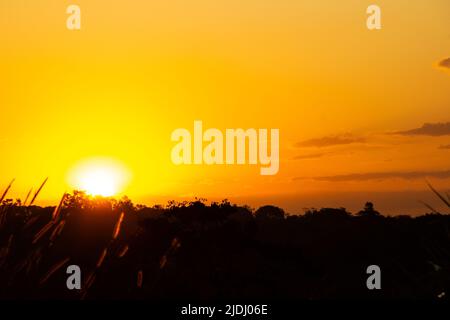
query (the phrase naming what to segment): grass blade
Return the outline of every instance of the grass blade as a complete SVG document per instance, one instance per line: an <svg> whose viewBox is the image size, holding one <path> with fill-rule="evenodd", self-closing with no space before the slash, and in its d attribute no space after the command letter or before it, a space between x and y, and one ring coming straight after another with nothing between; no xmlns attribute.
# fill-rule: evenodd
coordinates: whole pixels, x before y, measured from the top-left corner
<svg viewBox="0 0 450 320"><path fill-rule="evenodd" d="M141 270L139 270L137 274L137 286L138 288L142 288L143 280L143 271Z"/></svg>
<svg viewBox="0 0 450 320"><path fill-rule="evenodd" d="M46 234L55 224L56 223L52 220L46 224L34 237L32 243L34 244Z"/></svg>
<svg viewBox="0 0 450 320"><path fill-rule="evenodd" d="M428 204L422 201L418 201L421 203L430 210L434 213L437 214L441 214L431 206Z"/></svg>
<svg viewBox="0 0 450 320"><path fill-rule="evenodd" d="M428 182L427 183L429 187L443 202L450 208L450 202L443 196Z"/></svg>
<svg viewBox="0 0 450 320"><path fill-rule="evenodd" d="M53 266L52 267L47 273L40 281L39 284L40 286L44 285L51 276L67 263L71 259L69 258L65 258Z"/></svg>
<svg viewBox="0 0 450 320"><path fill-rule="evenodd" d="M59 215L60 212L65 199L67 194L65 193L64 193L60 201L58 206L56 207L55 208L54 212L52 214L52 219L55 220L56 220Z"/></svg>
<svg viewBox="0 0 450 320"><path fill-rule="evenodd" d="M108 252L107 248L105 248L102 252L97 262L96 267L99 268L101 267Z"/></svg>
<svg viewBox="0 0 450 320"><path fill-rule="evenodd" d="M31 188L28 193L26 197L24 203L23 201L23 206L25 206L27 201L28 201L29 198L32 192L32 188Z"/></svg>
<svg viewBox="0 0 450 320"><path fill-rule="evenodd" d="M29 205L30 206L32 205L41 191L44 186L48 180L48 177L47 177L36 192L33 197Z"/></svg>
<svg viewBox="0 0 450 320"><path fill-rule="evenodd" d="M122 222L124 217L124 213L122 212L120 215L120 216L116 224L114 230L112 239L113 237L114 241L118 236L120 232Z"/></svg>
<svg viewBox="0 0 450 320"><path fill-rule="evenodd" d="M124 245L126 246L122 247L117 256L120 258L124 257L128 251L129 250L129 246L128 245Z"/></svg>
<svg viewBox="0 0 450 320"><path fill-rule="evenodd" d="M9 184L5 190L0 198L0 204L1 204L8 193L11 187L15 180L14 178Z"/></svg>

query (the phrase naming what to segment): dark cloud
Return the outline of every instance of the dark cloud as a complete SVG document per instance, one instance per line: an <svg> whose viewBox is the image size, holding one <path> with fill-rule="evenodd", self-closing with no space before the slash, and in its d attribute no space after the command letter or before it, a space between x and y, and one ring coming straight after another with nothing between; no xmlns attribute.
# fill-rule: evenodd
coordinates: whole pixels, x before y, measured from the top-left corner
<svg viewBox="0 0 450 320"><path fill-rule="evenodd" d="M445 179L450 178L450 170L445 171L423 171L401 172L385 172L363 173L341 175L304 178L299 177L294 180L303 180L310 179L318 181L342 182L353 181L381 180L392 179L397 178L409 180L425 178L432 178Z"/></svg>
<svg viewBox="0 0 450 320"><path fill-rule="evenodd" d="M447 68L450 69L450 58L445 58L447 59L442 59L444 60L440 61L438 65L443 68Z"/></svg>
<svg viewBox="0 0 450 320"><path fill-rule="evenodd" d="M311 139L296 143L296 147L326 147L340 145L345 145L357 143L361 143L365 142L365 139L361 137L356 137L350 134L345 134L341 135L328 136L319 138Z"/></svg>
<svg viewBox="0 0 450 320"><path fill-rule="evenodd" d="M442 145L438 148L441 149L450 149L450 145Z"/></svg>
<svg viewBox="0 0 450 320"><path fill-rule="evenodd" d="M312 153L310 154L299 155L295 157L294 156L294 160L298 160L311 159L320 158L328 154L326 153Z"/></svg>
<svg viewBox="0 0 450 320"><path fill-rule="evenodd" d="M450 135L450 122L445 122L447 123L425 123L422 127L418 128L416 128L404 131L395 132L395 134L406 135L420 135L435 136L439 136Z"/></svg>

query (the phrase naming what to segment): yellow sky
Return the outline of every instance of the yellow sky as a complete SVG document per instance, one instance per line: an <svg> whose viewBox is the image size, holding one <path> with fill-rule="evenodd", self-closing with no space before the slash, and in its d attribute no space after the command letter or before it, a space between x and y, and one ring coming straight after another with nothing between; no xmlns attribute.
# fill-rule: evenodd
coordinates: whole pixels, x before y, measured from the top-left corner
<svg viewBox="0 0 450 320"><path fill-rule="evenodd" d="M199 196L210 199L227 198L256 205L270 201L295 211L312 205L361 207L364 196L369 200L384 192L401 192L403 198L417 203L417 191L425 189L424 179L431 172L442 172L429 179L440 189L449 190L450 180L441 173L449 170L450 149L438 148L450 144L450 135L434 136L390 133L420 128L425 123L450 122L450 71L436 65L450 55L450 4L447 0L349 1L248 0L100 1L0 0L0 139L2 150L0 161L0 188L16 177L12 195L23 198L31 186L36 187L46 176L50 179L40 198L41 204L55 203L64 191L71 188L68 177L71 168L89 157L107 157L119 161L131 171L132 179L124 192L137 202L153 203L172 198ZM170 158L170 133L177 128L192 128L194 120L202 120L205 128L280 128L280 172L274 176L259 176L259 166L174 166ZM366 27L366 7L374 2L382 8L382 30L370 32ZM69 31L66 27L66 7L74 2L81 7L81 31ZM379 206L387 210L402 210L407 207L381 197ZM351 193L364 194L353 202ZM340 202L336 192L345 193Z"/></svg>

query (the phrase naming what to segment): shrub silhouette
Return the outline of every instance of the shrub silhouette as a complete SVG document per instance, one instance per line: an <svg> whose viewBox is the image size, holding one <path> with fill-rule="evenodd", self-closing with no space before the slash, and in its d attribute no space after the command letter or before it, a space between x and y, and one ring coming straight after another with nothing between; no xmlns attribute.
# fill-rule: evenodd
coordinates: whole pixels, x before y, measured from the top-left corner
<svg viewBox="0 0 450 320"><path fill-rule="evenodd" d="M364 209L358 212L358 215L363 216L380 216L380 213L374 209L374 206L372 202L367 202L364 207Z"/></svg>
<svg viewBox="0 0 450 320"><path fill-rule="evenodd" d="M265 205L256 210L255 215L256 218L265 219L282 219L286 216L284 210L278 207L270 205Z"/></svg>

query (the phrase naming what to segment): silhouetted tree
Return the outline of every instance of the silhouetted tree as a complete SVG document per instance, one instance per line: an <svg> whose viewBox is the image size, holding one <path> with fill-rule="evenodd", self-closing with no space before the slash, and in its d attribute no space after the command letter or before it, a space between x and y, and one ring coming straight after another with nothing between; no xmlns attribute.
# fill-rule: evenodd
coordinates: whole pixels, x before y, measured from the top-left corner
<svg viewBox="0 0 450 320"><path fill-rule="evenodd" d="M75 191L67 197L56 224L52 220L55 207L0 206L0 299L24 299L35 298L80 299L80 293L66 289L66 265L75 263L88 273L96 272L86 299L210 299L267 299L276 298L289 300L335 298L409 298L448 299L442 292L449 292L450 284L449 240L450 216L435 214L418 217L400 216L383 218L369 201L358 215L352 215L344 208L311 209L303 215L286 215L282 209L275 206L263 206L254 213L252 209L225 201L207 204L200 200L189 202L172 202L167 206L134 206L127 197L115 202L112 198L91 197L80 191ZM369 291L366 287L363 275L368 265L374 263L381 265L385 274L383 286L389 290ZM132 211L122 215L118 208ZM377 220L366 216L381 216Z"/></svg>
<svg viewBox="0 0 450 320"><path fill-rule="evenodd" d="M380 216L380 213L374 209L374 206L372 202L366 202L366 203L363 210L359 211L358 214L360 216Z"/></svg>
<svg viewBox="0 0 450 320"><path fill-rule="evenodd" d="M255 215L256 218L275 219L283 219L285 215L285 214L284 210L278 207L270 205L265 205L267 206L263 206L256 210Z"/></svg>
<svg viewBox="0 0 450 320"><path fill-rule="evenodd" d="M114 209L119 211L126 212L131 212L135 210L136 209L133 203L127 196L123 196L118 202L114 204Z"/></svg>
<svg viewBox="0 0 450 320"><path fill-rule="evenodd" d="M74 190L72 194L67 194L64 200L64 207L72 209L84 209L87 205L89 198L87 194L83 191Z"/></svg>

